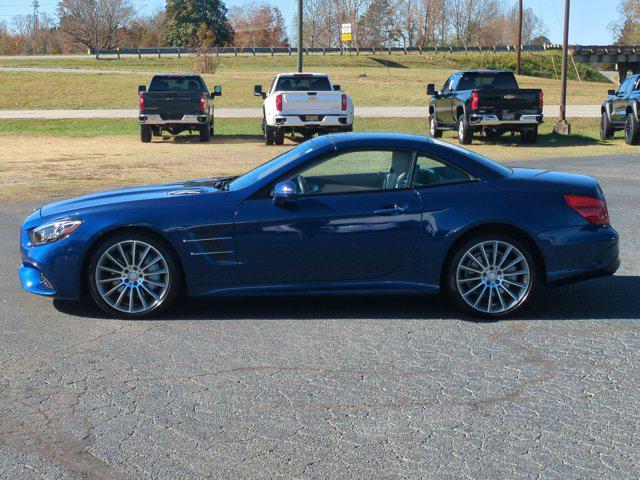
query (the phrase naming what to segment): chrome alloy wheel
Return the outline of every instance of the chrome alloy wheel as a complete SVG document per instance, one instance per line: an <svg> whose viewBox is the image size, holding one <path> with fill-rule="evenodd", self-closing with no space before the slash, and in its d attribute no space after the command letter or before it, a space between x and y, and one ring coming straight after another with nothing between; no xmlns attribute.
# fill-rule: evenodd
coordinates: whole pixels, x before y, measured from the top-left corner
<svg viewBox="0 0 640 480"><path fill-rule="evenodd" d="M464 133L465 135L464 128L464 121L461 119L459 119L458 122L458 138L461 143L464 139Z"/></svg>
<svg viewBox="0 0 640 480"><path fill-rule="evenodd" d="M435 137L437 132L437 129L435 117L433 116L434 115L430 116L430 135L433 137Z"/></svg>
<svg viewBox="0 0 640 480"><path fill-rule="evenodd" d="M456 272L456 282L458 290L465 302L474 309L483 313L498 314L510 311L520 305L526 298L531 288L531 274L529 265L525 256L513 245L504 241L490 240L480 242L466 251L459 261Z"/></svg>
<svg viewBox="0 0 640 480"><path fill-rule="evenodd" d="M167 294L170 282L169 269L166 260L160 252L152 246L139 240L125 240L112 245L102 254L97 263L95 278L97 290L104 301L113 308L123 313L143 313L154 309L164 298Z"/></svg>

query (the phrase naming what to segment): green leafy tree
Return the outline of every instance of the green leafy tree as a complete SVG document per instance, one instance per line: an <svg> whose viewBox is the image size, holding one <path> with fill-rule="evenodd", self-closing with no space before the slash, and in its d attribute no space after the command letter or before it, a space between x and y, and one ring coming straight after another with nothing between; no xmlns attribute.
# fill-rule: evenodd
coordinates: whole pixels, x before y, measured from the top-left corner
<svg viewBox="0 0 640 480"><path fill-rule="evenodd" d="M198 29L204 24L212 33L215 38L215 45L224 45L233 42L233 30L227 19L227 9L222 0L167 0L165 18L165 30L162 43L169 46L192 46L198 44Z"/></svg>

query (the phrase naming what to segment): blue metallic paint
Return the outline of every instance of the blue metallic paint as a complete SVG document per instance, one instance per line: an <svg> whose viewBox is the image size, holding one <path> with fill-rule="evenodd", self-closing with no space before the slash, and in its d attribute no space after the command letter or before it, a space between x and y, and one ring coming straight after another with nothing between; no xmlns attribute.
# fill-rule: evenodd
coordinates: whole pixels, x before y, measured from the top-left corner
<svg viewBox="0 0 640 480"><path fill-rule="evenodd" d="M22 266L19 273L23 288L33 293L63 298L81 297L83 269L94 247L109 233L124 228L143 229L163 238L174 250L182 266L188 291L191 295L221 295L285 293L370 293L384 291L438 291L444 261L455 242L472 229L493 223L518 229L537 247L544 264L548 283L614 272L618 264L618 234L609 226L593 226L565 204L562 194L603 196L594 178L584 176L519 168L505 174L505 168L481 161L460 148L419 136L384 134L341 134L319 137L296 147L300 154L264 175L255 183L225 192L215 188L211 179L117 190L56 202L32 213L24 222L21 233ZM301 197L288 204L276 207L270 197L259 194L289 172L325 153L354 148L407 149L430 154L465 170L475 178L467 183L381 192ZM82 218L83 224L68 237L51 244L35 247L30 244L29 231L45 222L62 218ZM373 212L397 205L404 207L403 213L382 215ZM44 285L41 274L52 284L53 290Z"/></svg>

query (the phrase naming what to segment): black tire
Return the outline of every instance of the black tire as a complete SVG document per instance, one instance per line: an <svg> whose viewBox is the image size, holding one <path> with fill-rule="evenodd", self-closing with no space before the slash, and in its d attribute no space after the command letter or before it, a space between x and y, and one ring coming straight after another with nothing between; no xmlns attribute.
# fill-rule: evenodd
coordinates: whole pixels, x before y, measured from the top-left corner
<svg viewBox="0 0 640 480"><path fill-rule="evenodd" d="M110 316L131 319L147 318L158 314L168 308L178 294L182 280L179 262L172 249L164 242L150 235L136 232L123 232L107 238L103 241L91 257L87 273L87 283L92 298L99 307ZM105 301L99 290L96 277L99 263L105 252L114 246L122 242L133 242L134 240L140 248L136 256L139 262L144 251L140 243L148 244L159 253L166 264L168 274L166 278L166 289L158 301L146 311L131 313L119 310ZM147 300L154 304L152 297L147 295ZM107 273L113 275L118 279L117 273ZM135 264L136 259L129 263ZM127 278L122 274L123 279ZM139 297L134 296L134 300Z"/></svg>
<svg viewBox="0 0 640 480"><path fill-rule="evenodd" d="M209 129L210 135L212 138L214 135L214 126L212 123Z"/></svg>
<svg viewBox="0 0 640 480"><path fill-rule="evenodd" d="M458 134L458 139L460 144L468 145L472 143L473 133L472 129L469 125L464 114L459 116L457 124Z"/></svg>
<svg viewBox="0 0 640 480"><path fill-rule="evenodd" d="M265 144L270 146L274 144L275 140L275 128L271 127L265 123L264 124L263 130L264 132Z"/></svg>
<svg viewBox="0 0 640 480"><path fill-rule="evenodd" d="M275 129L274 136L274 141L275 145L283 145L284 141L284 130L282 129Z"/></svg>
<svg viewBox="0 0 640 480"><path fill-rule="evenodd" d="M534 127L532 128L528 128L521 131L521 142L524 144L534 144L537 142L538 132L538 127Z"/></svg>
<svg viewBox="0 0 640 480"><path fill-rule="evenodd" d="M206 142L210 141L211 135L211 130L209 125L199 126L199 138L201 142Z"/></svg>
<svg viewBox="0 0 640 480"><path fill-rule="evenodd" d="M484 234L468 240L456 247L451 259L445 267L442 285L446 290L446 295L458 309L477 317L488 319L497 319L511 316L526 306L537 288L538 276L537 267L529 247L518 239L500 234ZM465 269L459 267L463 261L469 262L467 254L470 250L474 256L474 246L486 243L490 245L486 251L487 260L492 261L493 256L492 245L498 245L497 263L499 264L509 245L513 247L503 264L497 268L502 268L518 258L518 253L522 254L523 260L496 275L493 280L495 286L489 288L490 293L485 293L488 285L490 269L476 263L474 272L466 273ZM503 283L508 276L527 287L518 287L508 286L515 293L515 299L508 296ZM475 292L469 291L476 285L458 277L459 271L463 274L476 276L476 283L482 283ZM525 264L528 269L528 276L526 280L510 272L521 272ZM464 284L470 288L463 294L460 290ZM477 300L476 294L479 298L478 308L470 304ZM489 305L489 311L483 311L484 305ZM495 303L496 310L490 311ZM475 273L476 269L482 273ZM484 262L482 258L476 258Z"/></svg>
<svg viewBox="0 0 640 480"><path fill-rule="evenodd" d="M606 112L601 113L600 128L600 135L601 139L605 140L613 138L614 134L614 129L612 124Z"/></svg>
<svg viewBox="0 0 640 480"><path fill-rule="evenodd" d="M625 128L625 142L629 145L637 145L640 141L640 125L636 118L634 113L630 112L626 117Z"/></svg>
<svg viewBox="0 0 640 480"><path fill-rule="evenodd" d="M430 136L436 138L441 138L443 134L443 131L438 129L438 124L435 115L429 115L429 126Z"/></svg>
<svg viewBox="0 0 640 480"><path fill-rule="evenodd" d="M144 143L147 143L151 142L152 138L152 130L151 126L147 125L141 125L140 133L141 137L141 141Z"/></svg>

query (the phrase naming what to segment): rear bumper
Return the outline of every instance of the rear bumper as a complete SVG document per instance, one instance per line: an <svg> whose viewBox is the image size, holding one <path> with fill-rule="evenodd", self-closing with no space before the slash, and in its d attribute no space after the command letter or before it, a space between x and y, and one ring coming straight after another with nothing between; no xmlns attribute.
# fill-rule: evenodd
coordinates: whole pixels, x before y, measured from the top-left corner
<svg viewBox="0 0 640 480"><path fill-rule="evenodd" d="M516 127L521 126L534 126L543 123L543 114L529 114L523 115L518 119L501 120L497 116L488 114L486 115L474 114L468 116L469 125L474 126L512 126Z"/></svg>
<svg viewBox="0 0 640 480"><path fill-rule="evenodd" d="M347 128L353 124L353 116L350 116L346 114L324 115L321 114L317 115L318 120L310 120L306 117L314 116L310 114L301 115L276 115L274 118L274 122L273 126L278 127L297 127L315 129L332 128L330 129L341 128Z"/></svg>
<svg viewBox="0 0 640 480"><path fill-rule="evenodd" d="M151 125L169 125L178 124L199 125L203 125L207 123L207 115L197 115L185 115L180 119L169 119L165 120L159 115L139 115L139 120L140 124Z"/></svg>

